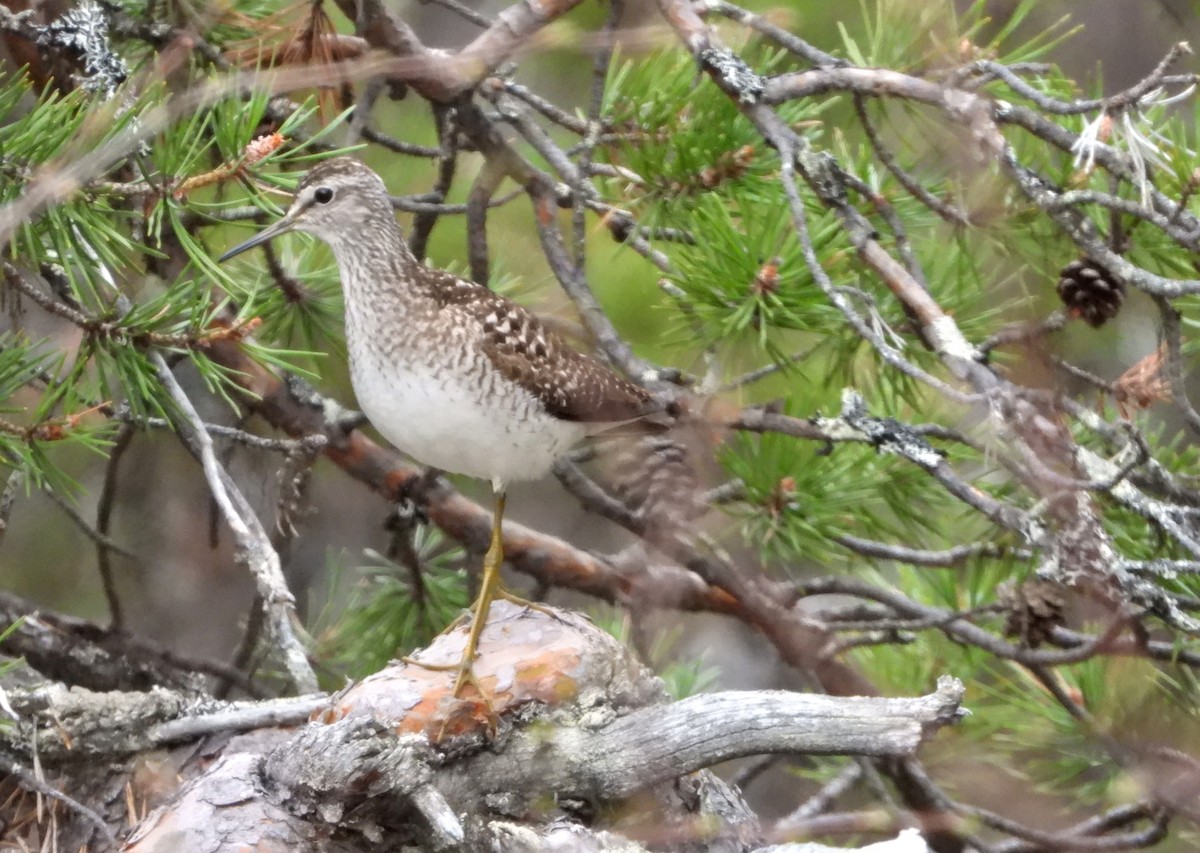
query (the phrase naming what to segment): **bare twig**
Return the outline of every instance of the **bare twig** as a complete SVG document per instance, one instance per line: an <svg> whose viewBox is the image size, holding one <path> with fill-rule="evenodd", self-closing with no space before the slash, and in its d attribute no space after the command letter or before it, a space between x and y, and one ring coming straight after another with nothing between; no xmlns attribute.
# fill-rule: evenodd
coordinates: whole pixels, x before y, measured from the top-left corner
<svg viewBox="0 0 1200 853"><path fill-rule="evenodd" d="M211 439L194 407L160 354L151 350L147 356L155 368L159 380L177 408L178 416L176 427L184 444L200 463L210 490L225 521L229 526L238 544L238 556L249 568L256 582L272 640L283 657L284 665L299 692L314 692L317 686L316 677L294 630L294 599L289 591L281 570L279 559L253 509L224 469L218 463Z"/></svg>
<svg viewBox="0 0 1200 853"><path fill-rule="evenodd" d="M109 843L116 843L115 834L105 821L93 810L67 794L42 780L36 772L25 768L7 755L0 753L0 770L12 777L23 789L62 803L70 810L80 815Z"/></svg>

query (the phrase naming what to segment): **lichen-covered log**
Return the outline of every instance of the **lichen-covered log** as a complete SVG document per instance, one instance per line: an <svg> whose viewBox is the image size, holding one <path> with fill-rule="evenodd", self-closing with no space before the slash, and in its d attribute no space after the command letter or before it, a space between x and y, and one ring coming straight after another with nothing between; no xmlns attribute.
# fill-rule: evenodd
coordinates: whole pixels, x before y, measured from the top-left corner
<svg viewBox="0 0 1200 853"><path fill-rule="evenodd" d="M759 843L757 821L736 792L704 768L733 757L768 752L910 756L930 732L960 715L961 684L946 678L935 694L917 699L837 698L775 691L729 692L667 702L656 679L639 665L612 638L575 613L548 614L499 603L485 632L475 673L489 700L475 692L457 699L451 693L454 674L399 662L332 698L307 726L261 752L227 753L144 821L125 848L136 853L219 850L230 837L261 850L512 849L543 849L550 834L573 837L592 849L617 849L620 844L647 842L658 849L750 850ZM457 661L465 637L462 628L438 639L419 659L430 665Z"/></svg>

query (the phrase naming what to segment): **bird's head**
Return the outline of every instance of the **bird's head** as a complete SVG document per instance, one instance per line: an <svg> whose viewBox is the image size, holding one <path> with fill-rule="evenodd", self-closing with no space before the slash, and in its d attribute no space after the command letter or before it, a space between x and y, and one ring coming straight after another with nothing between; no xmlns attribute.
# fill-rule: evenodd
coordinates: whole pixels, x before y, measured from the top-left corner
<svg viewBox="0 0 1200 853"><path fill-rule="evenodd" d="M336 250L343 244L361 239L370 222L382 216L391 219L392 211L388 194L381 178L368 167L356 159L344 156L326 160L309 171L299 183L292 203L283 217L254 236L224 253L218 261L224 261L289 231L300 231L312 234L327 242Z"/></svg>

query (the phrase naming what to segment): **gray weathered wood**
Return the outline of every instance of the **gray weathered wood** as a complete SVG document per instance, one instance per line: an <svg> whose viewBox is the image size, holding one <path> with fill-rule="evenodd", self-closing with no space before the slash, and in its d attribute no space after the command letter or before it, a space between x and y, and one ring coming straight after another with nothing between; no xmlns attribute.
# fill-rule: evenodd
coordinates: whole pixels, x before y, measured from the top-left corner
<svg viewBox="0 0 1200 853"><path fill-rule="evenodd" d="M490 791L499 779L510 793L521 785L533 785L538 791L554 790L563 795L602 800L625 796L636 790L734 758L766 753L910 756L930 731L959 718L963 687L955 678L942 678L937 692L921 698L849 698L776 691L739 691L694 696L668 706L640 709L593 731L581 726L523 733L509 741L501 753L484 753L454 770L456 784L481 795Z"/></svg>

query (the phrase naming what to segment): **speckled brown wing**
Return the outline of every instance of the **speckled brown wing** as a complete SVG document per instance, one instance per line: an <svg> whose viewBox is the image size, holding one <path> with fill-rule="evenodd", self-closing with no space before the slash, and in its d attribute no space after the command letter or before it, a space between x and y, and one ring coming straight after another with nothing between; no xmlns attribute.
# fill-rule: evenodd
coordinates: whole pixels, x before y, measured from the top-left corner
<svg viewBox="0 0 1200 853"><path fill-rule="evenodd" d="M586 423L611 424L629 421L657 412L659 408L649 393L595 359L573 349L529 311L490 290L447 273L430 269L435 274L439 299L447 309L466 311L484 334L481 348L491 362L505 377L521 386L539 400L549 414L564 420Z"/></svg>

